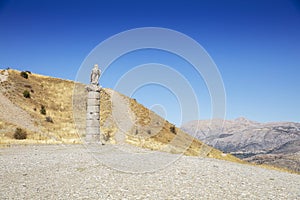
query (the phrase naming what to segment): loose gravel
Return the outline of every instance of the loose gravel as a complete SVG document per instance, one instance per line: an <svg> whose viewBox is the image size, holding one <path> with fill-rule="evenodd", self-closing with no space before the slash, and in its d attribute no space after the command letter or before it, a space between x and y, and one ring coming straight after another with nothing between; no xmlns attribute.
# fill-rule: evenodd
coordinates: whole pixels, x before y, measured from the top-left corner
<svg viewBox="0 0 300 200"><path fill-rule="evenodd" d="M160 157L154 161L173 160L166 167L149 173L128 173L120 166L126 166L127 155L131 167L134 158L128 153L120 153L120 150L126 152L126 147L116 148L109 145L96 147L102 150L95 154L95 148L87 148L82 145L47 145L43 146L17 146L0 149L0 199L157 199L282 199L300 199L300 175L292 174L224 161L207 158L181 156L164 153L154 153L155 157ZM134 172L139 166L142 168L152 162L136 159L136 167L131 171Z"/></svg>

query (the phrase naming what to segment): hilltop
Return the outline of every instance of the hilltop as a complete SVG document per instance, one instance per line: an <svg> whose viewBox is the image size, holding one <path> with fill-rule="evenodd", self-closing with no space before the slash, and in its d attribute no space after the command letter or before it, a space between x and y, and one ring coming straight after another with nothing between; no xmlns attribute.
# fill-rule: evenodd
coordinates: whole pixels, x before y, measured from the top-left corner
<svg viewBox="0 0 300 200"><path fill-rule="evenodd" d="M82 143L85 135L85 116L86 96L85 85L71 81L34 74L30 72L26 72L28 78L21 76L21 71L11 70L1 70L0 107L1 111L0 118L0 143L4 145L15 144L21 144L44 143L48 144L71 143ZM105 142L109 144L120 144L124 143L153 150L163 151L177 154L182 153L186 155L201 156L205 156L238 162L242 161L229 154L225 154L205 144L191 136L146 108L135 100L110 89L104 87L101 92L100 121L101 130L104 135ZM26 131L28 135L26 140L17 140L12 137L17 127ZM30 98L26 98L24 94L25 89L30 94Z"/></svg>

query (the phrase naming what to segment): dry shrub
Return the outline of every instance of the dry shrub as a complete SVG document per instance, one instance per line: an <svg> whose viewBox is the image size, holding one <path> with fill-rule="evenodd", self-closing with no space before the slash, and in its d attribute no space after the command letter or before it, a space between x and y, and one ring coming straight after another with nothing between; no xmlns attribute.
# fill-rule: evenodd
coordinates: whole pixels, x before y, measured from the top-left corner
<svg viewBox="0 0 300 200"><path fill-rule="evenodd" d="M14 138L18 140L22 140L27 138L27 134L26 131L20 128L16 128L15 132L13 136Z"/></svg>

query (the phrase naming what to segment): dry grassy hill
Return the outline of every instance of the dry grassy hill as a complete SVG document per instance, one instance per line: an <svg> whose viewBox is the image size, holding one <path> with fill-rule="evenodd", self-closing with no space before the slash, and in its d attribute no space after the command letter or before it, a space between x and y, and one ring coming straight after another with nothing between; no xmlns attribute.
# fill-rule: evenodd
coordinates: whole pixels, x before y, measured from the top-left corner
<svg viewBox="0 0 300 200"><path fill-rule="evenodd" d="M8 126L12 128L19 127L27 131L29 140L38 140L51 142L60 141L64 141L64 139L74 139L74 142L78 142L78 137L76 137L76 132L74 128L72 109L72 96L74 84L73 82L34 74L28 74L28 79L23 78L20 74L20 71L8 70L8 75L7 80L1 83L1 112L0 116L2 125L1 132L1 141L3 144L3 139L7 139L12 138L14 129L3 130L3 128ZM28 91L30 94L30 98L25 98L23 95L24 91ZM41 114L41 106L44 106L46 111L46 115ZM50 117L53 121L53 123L46 121L46 117ZM4 100L7 104L3 105Z"/></svg>
<svg viewBox="0 0 300 200"><path fill-rule="evenodd" d="M82 139L85 135L85 119L86 97L85 85L65 80L28 73L28 78L21 77L21 71L11 70L2 70L0 73L1 77L0 82L1 87L0 92L0 144L33 143L81 143ZM101 108L100 125L104 140L108 143L116 144L125 143L145 148L175 153L183 153L186 155L199 155L240 162L240 160L235 157L212 148L195 139L178 128L163 119L134 100L110 89L104 88L101 92ZM26 131L28 135L26 140L17 140L12 137L16 128L21 128ZM30 98L25 98L23 93L26 89L30 94ZM41 113L41 106L45 106L46 114Z"/></svg>

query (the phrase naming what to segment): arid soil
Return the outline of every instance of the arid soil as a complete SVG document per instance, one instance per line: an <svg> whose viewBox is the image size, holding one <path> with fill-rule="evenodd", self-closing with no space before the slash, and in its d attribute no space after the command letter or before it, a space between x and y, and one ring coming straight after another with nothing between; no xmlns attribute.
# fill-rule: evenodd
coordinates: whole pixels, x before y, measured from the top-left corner
<svg viewBox="0 0 300 200"><path fill-rule="evenodd" d="M122 167L131 165L138 169L148 168L144 163L152 163L148 160L144 162L139 159L133 160L131 155L137 152L142 153L135 147L131 147L114 145L96 146L101 150L97 153L96 149L88 148L82 145L54 145L34 146L16 146L0 149L0 193L1 199L280 199L300 199L300 175L265 169L257 167L209 158L181 156L160 152L156 152L152 158L156 161L152 167L167 159L173 160L169 164L148 173L142 173L126 172ZM155 152L148 150L141 152L145 154Z"/></svg>

